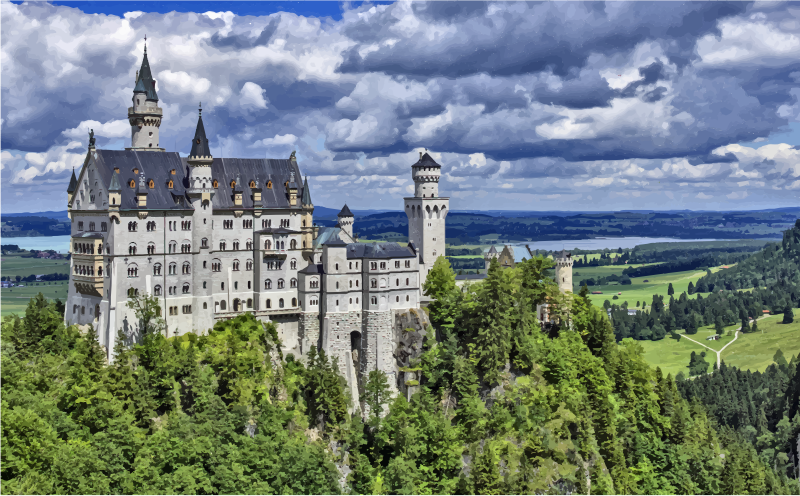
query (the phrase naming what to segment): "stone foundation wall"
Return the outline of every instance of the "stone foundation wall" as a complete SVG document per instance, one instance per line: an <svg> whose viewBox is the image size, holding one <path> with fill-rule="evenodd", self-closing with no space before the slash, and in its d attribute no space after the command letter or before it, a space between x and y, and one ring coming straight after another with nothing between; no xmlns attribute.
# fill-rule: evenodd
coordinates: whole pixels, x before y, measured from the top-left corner
<svg viewBox="0 0 800 496"><path fill-rule="evenodd" d="M328 313L325 318L326 322L326 335L323 340L323 347L326 353L331 359L338 358L339 370L342 375L347 377L346 364L348 363L346 355L351 353L351 333L355 331L361 333L363 343L364 334L362 332L362 311L353 311L351 312L344 312Z"/></svg>
<svg viewBox="0 0 800 496"><path fill-rule="evenodd" d="M299 327L300 351L301 355L305 356L312 346L320 347L320 318L318 312L301 312L298 325Z"/></svg>

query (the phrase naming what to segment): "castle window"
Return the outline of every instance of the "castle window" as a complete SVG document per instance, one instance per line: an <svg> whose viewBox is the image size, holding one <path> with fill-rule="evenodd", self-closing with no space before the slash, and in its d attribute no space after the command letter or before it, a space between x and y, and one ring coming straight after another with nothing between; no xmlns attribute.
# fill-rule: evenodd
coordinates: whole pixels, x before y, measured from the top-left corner
<svg viewBox="0 0 800 496"><path fill-rule="evenodd" d="M336 284L336 288L338 291L339 287L339 283L337 280Z"/></svg>
<svg viewBox="0 0 800 496"><path fill-rule="evenodd" d="M136 255L136 253L137 249L135 244L131 244L130 246L129 244L129 255Z"/></svg>
<svg viewBox="0 0 800 496"><path fill-rule="evenodd" d="M277 282L277 289L284 289L285 285L285 283L283 279L279 279Z"/></svg>
<svg viewBox="0 0 800 496"><path fill-rule="evenodd" d="M231 181L231 186L230 184L231 189L235 189L236 183L235 179L234 181Z"/></svg>
<svg viewBox="0 0 800 496"><path fill-rule="evenodd" d="M249 184L250 189L251 188L255 188L256 186L255 182L252 179Z"/></svg>
<svg viewBox="0 0 800 496"><path fill-rule="evenodd" d="M226 247L226 243L225 241L221 241L219 244L219 250L221 251L225 251Z"/></svg>
<svg viewBox="0 0 800 496"><path fill-rule="evenodd" d="M406 300L408 303L409 299L409 297L407 294L406 296Z"/></svg>
<svg viewBox="0 0 800 496"><path fill-rule="evenodd" d="M184 294L188 294L190 291L190 286L188 283L184 283L182 289L182 293Z"/></svg>
<svg viewBox="0 0 800 496"><path fill-rule="evenodd" d="M207 287L207 281L203 281L203 289L206 289Z"/></svg>
<svg viewBox="0 0 800 496"><path fill-rule="evenodd" d="M409 280L407 277L405 282L406 284L407 287L409 284Z"/></svg>
<svg viewBox="0 0 800 496"><path fill-rule="evenodd" d="M406 268L410 268L411 267L411 263L408 259L406 262L405 260L405 266Z"/></svg>
<svg viewBox="0 0 800 496"><path fill-rule="evenodd" d="M234 290L238 290L238 281L235 281L234 284Z"/></svg>
<svg viewBox="0 0 800 496"><path fill-rule="evenodd" d="M336 264L335 265L335 270L337 270L338 272L339 267L338 263Z"/></svg>
<svg viewBox="0 0 800 496"><path fill-rule="evenodd" d="M292 278L290 281L290 287L292 288L296 288L297 286L297 280L296 278Z"/></svg>
<svg viewBox="0 0 800 496"><path fill-rule="evenodd" d="M267 184L267 189L272 189L272 181L268 181Z"/></svg>
<svg viewBox="0 0 800 496"><path fill-rule="evenodd" d="M247 260L246 263L246 270L248 271L252 271L253 269L253 261L251 260Z"/></svg>
<svg viewBox="0 0 800 496"><path fill-rule="evenodd" d="M213 188L218 189L218 181L215 179L214 179L212 184L213 186Z"/></svg>
<svg viewBox="0 0 800 496"><path fill-rule="evenodd" d="M156 285L154 288L154 295L157 296L161 296L162 292L162 289L160 285Z"/></svg>
<svg viewBox="0 0 800 496"><path fill-rule="evenodd" d="M151 243L147 245L147 254L150 255L154 254L155 252L155 244Z"/></svg>
<svg viewBox="0 0 800 496"><path fill-rule="evenodd" d="M271 240L265 240L264 249L266 250L270 250L272 249L272 245Z"/></svg>
<svg viewBox="0 0 800 496"><path fill-rule="evenodd" d="M349 282L349 287L352 288L353 286L353 282L351 279Z"/></svg>
<svg viewBox="0 0 800 496"><path fill-rule="evenodd" d="M294 270L295 269L297 268L297 263L296 259L292 259L290 263L290 268Z"/></svg>
<svg viewBox="0 0 800 496"><path fill-rule="evenodd" d="M169 253L176 253L177 251L177 244L175 241L171 241L168 246Z"/></svg>
<svg viewBox="0 0 800 496"><path fill-rule="evenodd" d="M360 280L356 279L356 287L359 287L359 281Z"/></svg>
<svg viewBox="0 0 800 496"><path fill-rule="evenodd" d="M148 183L148 187L151 189L153 189L155 185L154 181L151 178Z"/></svg>
<svg viewBox="0 0 800 496"><path fill-rule="evenodd" d="M252 308L253 306L253 300L251 299L247 299L247 308Z"/></svg>
<svg viewBox="0 0 800 496"><path fill-rule="evenodd" d="M399 280L400 279L396 279L396 286L399 286L400 285Z"/></svg>
<svg viewBox="0 0 800 496"><path fill-rule="evenodd" d="M290 249L293 250L297 249L297 241L294 239L293 238L290 242Z"/></svg>
<svg viewBox="0 0 800 496"><path fill-rule="evenodd" d="M134 174L137 175L139 174L139 170L138 168L134 168L133 171Z"/></svg>
<svg viewBox="0 0 800 496"><path fill-rule="evenodd" d="M222 310L226 310L226 301L224 300L223 299L220 303L220 309Z"/></svg>
<svg viewBox="0 0 800 496"><path fill-rule="evenodd" d="M272 289L272 282L270 279L266 279L268 280L265 280L265 289Z"/></svg>
<svg viewBox="0 0 800 496"><path fill-rule="evenodd" d="M135 188L135 182L132 178L129 182L129 187L131 188Z"/></svg>
<svg viewBox="0 0 800 496"><path fill-rule="evenodd" d="M182 274L189 274L190 272L190 263L188 262L184 262L184 263L182 266Z"/></svg>
<svg viewBox="0 0 800 496"><path fill-rule="evenodd" d="M318 288L319 286L319 281L316 279L312 279L310 282L310 288Z"/></svg>
<svg viewBox="0 0 800 496"><path fill-rule="evenodd" d="M377 270L377 262L371 262L370 266L371 268L371 270Z"/></svg>
<svg viewBox="0 0 800 496"><path fill-rule="evenodd" d="M90 222L89 225L89 231L95 231L95 224L94 222Z"/></svg>
<svg viewBox="0 0 800 496"><path fill-rule="evenodd" d="M271 301L270 299L266 299L265 305L267 309L271 309Z"/></svg>
<svg viewBox="0 0 800 496"><path fill-rule="evenodd" d="M101 225L101 232L106 232L107 230L107 224L106 222L102 222Z"/></svg>
<svg viewBox="0 0 800 496"><path fill-rule="evenodd" d="M239 269L239 262L238 260L234 260L233 263L233 269L234 271L238 271Z"/></svg>
<svg viewBox="0 0 800 496"><path fill-rule="evenodd" d="M160 276L162 267L160 263L159 265L158 263L153 266L153 275Z"/></svg>
<svg viewBox="0 0 800 496"><path fill-rule="evenodd" d="M203 305L203 309L207 309L207 303L204 302Z"/></svg>
<svg viewBox="0 0 800 496"><path fill-rule="evenodd" d="M83 227L84 225L82 221L80 222L78 222L78 229L79 231L83 231Z"/></svg>
<svg viewBox="0 0 800 496"><path fill-rule="evenodd" d="M292 307L296 307L297 305L297 300L296 298L292 298Z"/></svg>
<svg viewBox="0 0 800 496"><path fill-rule="evenodd" d="M279 300L279 308L284 308L284 300L285 299L281 298Z"/></svg>
<svg viewBox="0 0 800 496"><path fill-rule="evenodd" d="M168 184L168 188L171 189L174 187L174 184L172 180L169 180L167 186Z"/></svg>
<svg viewBox="0 0 800 496"><path fill-rule="evenodd" d="M376 305L377 303L377 297L373 297L375 296L371 297L371 304Z"/></svg>
<svg viewBox="0 0 800 496"><path fill-rule="evenodd" d="M386 264L385 262L381 262L380 265L381 270L385 270L386 268Z"/></svg>
<svg viewBox="0 0 800 496"><path fill-rule="evenodd" d="M168 267L169 271L168 272L169 275L176 275L177 273L177 264L173 262L174 263L170 263Z"/></svg>
<svg viewBox="0 0 800 496"><path fill-rule="evenodd" d="M207 248L208 246L208 240L207 238L203 238L201 241L201 247L203 248Z"/></svg>
<svg viewBox="0 0 800 496"><path fill-rule="evenodd" d="M371 288L377 288L377 281L376 279L372 279L371 282Z"/></svg>
<svg viewBox="0 0 800 496"><path fill-rule="evenodd" d="M225 284L223 281L221 284L221 290L223 290L224 292L225 288Z"/></svg>
<svg viewBox="0 0 800 496"><path fill-rule="evenodd" d="M395 261L395 268L400 268L400 261Z"/></svg>
<svg viewBox="0 0 800 496"><path fill-rule="evenodd" d="M216 260L212 261L212 271L215 272L220 272L221 270L221 263L219 260Z"/></svg>
<svg viewBox="0 0 800 496"><path fill-rule="evenodd" d="M174 169L173 168L170 172L171 175L176 175L176 170Z"/></svg>
<svg viewBox="0 0 800 496"><path fill-rule="evenodd" d="M238 241L234 241L232 245L233 245L233 250L239 250L239 243Z"/></svg>
<svg viewBox="0 0 800 496"><path fill-rule="evenodd" d="M396 296L396 302L399 302L399 296Z"/></svg>
<svg viewBox="0 0 800 496"><path fill-rule="evenodd" d="M248 280L247 283L247 288L248 290L252 288L252 284L250 280Z"/></svg>

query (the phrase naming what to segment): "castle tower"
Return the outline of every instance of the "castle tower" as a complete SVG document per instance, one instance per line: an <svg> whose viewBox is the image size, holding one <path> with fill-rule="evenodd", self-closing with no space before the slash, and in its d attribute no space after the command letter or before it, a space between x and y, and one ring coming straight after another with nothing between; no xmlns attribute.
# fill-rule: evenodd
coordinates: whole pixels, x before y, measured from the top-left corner
<svg viewBox="0 0 800 496"><path fill-rule="evenodd" d="M126 150L135 150L164 151L159 142L159 131L162 115L162 110L158 105L158 98L155 87L157 83L152 77L145 45L143 61L140 69L137 73L132 100L134 105L128 108L128 117L132 132L131 147Z"/></svg>
<svg viewBox="0 0 800 496"><path fill-rule="evenodd" d="M441 173L441 166L427 153L420 152L420 160L412 166L412 175L415 185L415 196L405 198L405 211L408 217L409 231L409 241L413 242L420 256L420 286L424 282L437 257L445 255L445 220L449 207L449 197L439 197L438 184Z"/></svg>
<svg viewBox="0 0 800 496"><path fill-rule="evenodd" d="M303 185L303 190L301 200L301 206L302 210L301 219L301 225L302 237L301 244L303 251L303 257L310 262L313 262L313 242L314 238L313 217L314 206L310 195L310 191L308 183L308 178L306 175Z"/></svg>
<svg viewBox="0 0 800 496"><path fill-rule="evenodd" d="M215 194L213 186L212 171L213 158L211 153L202 118L202 109L199 109L196 129L187 163L190 169L188 175L189 187L185 190L194 210L191 222L192 252L196 253L194 262L196 267L209 266L212 262L211 245L213 224L213 219L211 202ZM204 303L208 308L214 308L212 289L213 284L204 284L207 279L207 274L200 270L193 270L192 275L192 286L197 308L202 308ZM213 327L214 323L212 314L205 312L196 314L193 324L195 329L207 329ZM172 180L173 176L168 179Z"/></svg>
<svg viewBox="0 0 800 496"><path fill-rule="evenodd" d="M563 250L555 259L556 266L555 267L555 279L559 287L559 289L562 293L573 292L572 274L573 260L571 257L571 253L567 253Z"/></svg>
<svg viewBox="0 0 800 496"><path fill-rule="evenodd" d="M348 242L354 241L353 232L354 217L352 213L346 204L345 205L342 210L337 214L339 226L343 232L347 234L350 238L350 240L342 240Z"/></svg>
<svg viewBox="0 0 800 496"><path fill-rule="evenodd" d="M485 270L489 271L488 270L491 264L491 260L499 257L499 251L498 253L494 246L491 246L489 250L488 251L484 253L485 266Z"/></svg>

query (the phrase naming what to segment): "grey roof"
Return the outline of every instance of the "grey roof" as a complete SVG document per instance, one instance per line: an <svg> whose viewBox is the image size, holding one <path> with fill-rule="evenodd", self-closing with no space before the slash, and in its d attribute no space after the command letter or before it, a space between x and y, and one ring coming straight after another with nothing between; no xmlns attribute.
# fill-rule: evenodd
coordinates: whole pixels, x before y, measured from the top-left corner
<svg viewBox="0 0 800 496"><path fill-rule="evenodd" d="M337 236L336 237L332 237L323 243L323 246L333 246L340 247L349 246Z"/></svg>
<svg viewBox="0 0 800 496"><path fill-rule="evenodd" d="M488 274L482 273L478 274L470 274L456 275L455 279L458 280L480 280L488 278Z"/></svg>
<svg viewBox="0 0 800 496"><path fill-rule="evenodd" d="M313 248L318 249L327 242L331 238L338 238L342 229L330 227L320 227L316 237L313 242Z"/></svg>
<svg viewBox="0 0 800 496"><path fill-rule="evenodd" d="M304 181L303 188L303 193L302 197L301 202L304 205L311 205L313 204L310 196L310 190L308 184L308 177L306 176Z"/></svg>
<svg viewBox="0 0 800 496"><path fill-rule="evenodd" d="M209 144L204 128L201 111L200 109L194 138L189 156L192 157L210 157L211 155Z"/></svg>
<svg viewBox="0 0 800 496"><path fill-rule="evenodd" d="M338 214L337 217L353 217L352 213L346 204L344 206Z"/></svg>
<svg viewBox="0 0 800 496"><path fill-rule="evenodd" d="M308 274L322 274L324 273L324 269L322 265L323 264L309 264L307 267L299 271L299 273Z"/></svg>
<svg viewBox="0 0 800 496"><path fill-rule="evenodd" d="M265 208L295 208L300 209L301 205L290 206L288 192L285 184L289 179L292 171L299 175L299 168L296 162L285 159L272 159L214 158L212 164L212 178L218 181L218 186L212 201L212 209L253 209L253 196L248 184L252 180L256 185L256 189L261 189L261 206ZM238 173L242 182L236 181L241 185L242 195L242 206L235 206L231 182L236 179ZM188 167L187 158L182 158L184 168ZM270 180L273 188L266 188Z"/></svg>
<svg viewBox="0 0 800 496"><path fill-rule="evenodd" d="M416 254L412 248L408 246L403 246L397 243L386 242L384 243L352 243L347 245L347 259L364 258L374 259L385 258L415 258Z"/></svg>
<svg viewBox="0 0 800 496"><path fill-rule="evenodd" d="M422 156L417 163L413 164L412 168L413 167L441 167L440 163L439 165L426 151Z"/></svg>
<svg viewBox="0 0 800 496"><path fill-rule="evenodd" d="M492 245L486 253L493 254L497 253L497 251L493 245Z"/></svg>
<svg viewBox="0 0 800 496"><path fill-rule="evenodd" d="M119 179L119 174L115 171L112 176L111 181L109 187L109 191L121 191L121 187Z"/></svg>
<svg viewBox="0 0 800 496"><path fill-rule="evenodd" d="M72 173L72 174L69 185L67 191L69 193L74 193L77 188L78 184L74 169L74 167Z"/></svg>
<svg viewBox="0 0 800 496"><path fill-rule="evenodd" d="M143 89L146 93L146 99L149 100L158 101L158 97L155 88L155 80L153 80L145 46L144 54L142 64L139 71L134 92L140 91L140 82L144 87Z"/></svg>
<svg viewBox="0 0 800 496"><path fill-rule="evenodd" d="M117 180L121 193L120 210L139 210L136 195L139 178L132 170L137 169L145 174L145 181L154 180L154 189L146 189L147 195L147 210L184 210L192 208L185 196L185 190L188 184L186 166L178 153L145 151L121 150L96 150L95 159L96 168L102 181L110 188L114 187L112 183L115 168L120 169ZM168 185L169 178L173 180L173 188L169 190ZM130 180L134 180L134 189L129 186ZM175 175L170 174L175 169Z"/></svg>

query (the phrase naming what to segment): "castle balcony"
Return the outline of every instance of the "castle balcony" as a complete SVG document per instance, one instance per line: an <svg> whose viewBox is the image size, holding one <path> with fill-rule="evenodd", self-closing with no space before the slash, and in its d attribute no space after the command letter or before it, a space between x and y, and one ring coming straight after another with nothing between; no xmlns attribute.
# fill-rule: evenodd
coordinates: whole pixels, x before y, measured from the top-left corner
<svg viewBox="0 0 800 496"><path fill-rule="evenodd" d="M159 107L142 107L139 112L135 111L133 107L128 107L128 114L129 118L133 116L154 116L161 117L163 113L162 109Z"/></svg>
<svg viewBox="0 0 800 496"><path fill-rule="evenodd" d="M104 288L104 276L72 275L72 281L77 291L82 294L90 296L97 296L102 297Z"/></svg>

